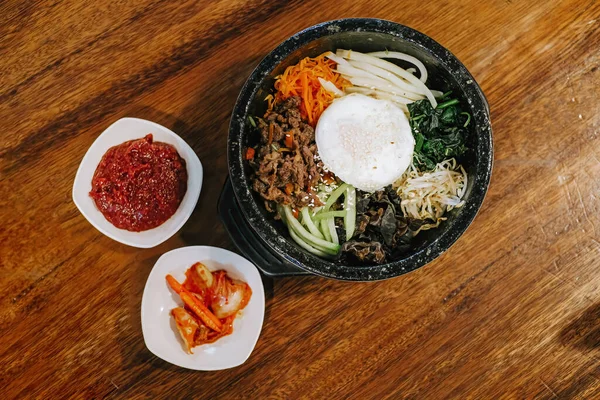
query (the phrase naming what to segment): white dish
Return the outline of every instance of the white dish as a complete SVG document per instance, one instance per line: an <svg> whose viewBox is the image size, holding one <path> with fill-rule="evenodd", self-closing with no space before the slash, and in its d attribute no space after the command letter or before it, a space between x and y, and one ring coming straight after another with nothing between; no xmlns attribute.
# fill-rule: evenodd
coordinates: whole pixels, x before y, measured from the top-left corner
<svg viewBox="0 0 600 400"><path fill-rule="evenodd" d="M168 362L185 368L204 371L232 368L245 362L253 351L261 331L264 317L265 302L263 285L259 272L253 264L239 255L224 249L206 246L192 246L173 250L162 255L155 264L147 280L143 295L141 309L142 328L145 344L152 353ZM183 343L170 313L173 308L184 305L178 295L171 290L166 281L166 275L170 274L182 284L185 278L185 271L196 262L203 262L211 271L225 269L230 277L247 282L252 290L252 295L248 304L235 319L233 333L223 337L213 343L194 347L193 354L188 354L183 347Z"/></svg>
<svg viewBox="0 0 600 400"><path fill-rule="evenodd" d="M187 143L172 131L156 123L136 118L122 118L111 125L95 140L86 153L78 169L74 182L72 196L75 204L82 214L94 227L107 236L115 240L128 245L141 248L148 248L156 246L173 236L183 225L188 219L196 205L200 194L203 176L202 164L193 150ZM142 138L152 132L154 141L167 143L173 145L179 154L186 162L188 178L188 185L186 193L181 203L173 216L156 228L140 232L133 232L117 228L108 221L98 209L89 194L94 173L103 156L109 148L130 140Z"/></svg>

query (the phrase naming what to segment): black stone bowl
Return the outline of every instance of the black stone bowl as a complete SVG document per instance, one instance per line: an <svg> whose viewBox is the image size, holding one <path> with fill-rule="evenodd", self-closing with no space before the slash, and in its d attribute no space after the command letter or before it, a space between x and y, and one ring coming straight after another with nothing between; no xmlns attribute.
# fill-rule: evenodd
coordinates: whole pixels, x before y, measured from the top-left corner
<svg viewBox="0 0 600 400"><path fill-rule="evenodd" d="M447 250L465 231L476 215L484 199L491 176L493 156L493 144L488 103L478 84L460 61L449 51L427 36L408 27L385 20L356 18L330 21L313 26L296 34L282 43L263 59L250 76L241 91L231 118L228 141L229 180L220 199L219 212L227 230L240 250L264 272L271 276L311 273L334 279L361 281L381 280L398 276L423 266ZM339 48L364 52L385 50L400 51L415 56L425 64L429 73L427 84L430 88L445 91L450 90L473 117L468 145L470 150L460 161L468 173L468 183L465 195L466 205L448 213L448 220L442 223L439 228L422 232L415 238L410 251L402 258L382 265L356 266L345 265L317 257L300 248L289 236L285 227L265 210L263 203L251 189L249 165L242 159L245 149L258 143L259 136L249 123L248 116L262 116L266 110L265 97L273 91L274 77L306 56L314 57L326 51L334 51Z"/></svg>

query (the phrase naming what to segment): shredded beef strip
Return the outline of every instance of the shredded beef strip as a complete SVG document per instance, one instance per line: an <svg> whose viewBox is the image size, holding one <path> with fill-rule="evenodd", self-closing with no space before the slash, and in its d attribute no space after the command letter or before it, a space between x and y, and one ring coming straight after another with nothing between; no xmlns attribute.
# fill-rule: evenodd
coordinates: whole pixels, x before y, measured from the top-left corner
<svg viewBox="0 0 600 400"><path fill-rule="evenodd" d="M254 172L252 179L252 187L265 201L265 208L274 213L276 204L290 205L297 209L310 205L320 206L322 204L313 190L318 183L323 173L322 164L316 161L317 151L314 130L311 126L302 121L299 108L301 101L300 97L294 96L277 105L265 114L264 119L259 119L258 126L260 133L260 143L256 149L256 157L249 162ZM285 142L288 135L292 136L293 147L288 147Z"/></svg>

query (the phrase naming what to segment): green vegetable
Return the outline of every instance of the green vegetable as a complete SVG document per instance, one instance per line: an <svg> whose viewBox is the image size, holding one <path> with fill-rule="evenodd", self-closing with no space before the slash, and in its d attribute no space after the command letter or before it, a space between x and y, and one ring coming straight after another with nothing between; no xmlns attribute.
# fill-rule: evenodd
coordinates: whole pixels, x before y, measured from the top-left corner
<svg viewBox="0 0 600 400"><path fill-rule="evenodd" d="M462 112L459 114L464 115L468 118L467 119L465 123L464 122L464 127L467 127L471 119L471 115L469 113L465 112Z"/></svg>
<svg viewBox="0 0 600 400"><path fill-rule="evenodd" d="M254 120L251 116L248 116L248 119L250 123L253 127L256 127L257 126Z"/></svg>
<svg viewBox="0 0 600 400"><path fill-rule="evenodd" d="M342 210L338 211L335 211L321 212L314 215L312 219L315 221L336 217L346 217L347 213L347 210Z"/></svg>
<svg viewBox="0 0 600 400"><path fill-rule="evenodd" d="M445 108L459 103L460 102L456 99L454 99L438 104L436 108L437 109L443 109Z"/></svg>
<svg viewBox="0 0 600 400"><path fill-rule="evenodd" d="M302 216L302 222L308 229L312 234L321 239L325 239L325 238L313 221L310 214L309 209L308 207L304 207L301 212Z"/></svg>
<svg viewBox="0 0 600 400"><path fill-rule="evenodd" d="M335 222L333 217L326 220L329 230L331 238L331 242L332 242L339 247L339 240L335 226Z"/></svg>
<svg viewBox="0 0 600 400"><path fill-rule="evenodd" d="M329 197L326 202L325 206L323 207L323 211L328 211L329 209L345 191L349 185L348 184L344 183L334 190Z"/></svg>
<svg viewBox="0 0 600 400"><path fill-rule="evenodd" d="M353 235L355 230L356 214L356 191L353 186L349 185L346 191L345 198L344 210L346 211L346 215L344 217L344 225L346 232L346 240L350 240Z"/></svg>
<svg viewBox="0 0 600 400"><path fill-rule="evenodd" d="M323 199L327 197L325 206L314 209L312 213L307 206L301 209L301 221L294 217L290 206L279 205L277 209L282 221L287 225L293 240L300 246L313 254L321 256L334 256L339 252L340 246L335 224L335 217L343 217L347 240L354 234L356 220L356 190L352 185L342 184L330 193L321 192L316 195ZM331 206L343 195L344 197L344 210L330 210Z"/></svg>
<svg viewBox="0 0 600 400"><path fill-rule="evenodd" d="M277 207L277 212L280 217L282 221L285 225L288 225L288 223L286 219L286 215L284 209L282 205L278 204Z"/></svg>
<svg viewBox="0 0 600 400"><path fill-rule="evenodd" d="M466 128L470 121L471 117L469 113L461 111L458 99L446 99L451 94L448 92L443 95L443 101L434 109L428 100L420 100L408 105L411 129L416 142L414 151L413 162L420 170L433 170L438 163L446 159L463 155L467 149L465 144L468 133Z"/></svg>
<svg viewBox="0 0 600 400"><path fill-rule="evenodd" d="M330 242L332 241L332 238L330 233L328 224L326 219L324 219L320 221L320 225L322 234L325 236L325 240L326 240Z"/></svg>
<svg viewBox="0 0 600 400"><path fill-rule="evenodd" d="M289 231L290 235L295 242L303 248L311 253L321 257L330 257L332 254L329 253L318 249L314 247L307 243L303 240L290 228Z"/></svg>
<svg viewBox="0 0 600 400"><path fill-rule="evenodd" d="M444 93L443 93L441 97L440 96L439 100L444 100L448 98L452 93L452 91L448 91Z"/></svg>
<svg viewBox="0 0 600 400"><path fill-rule="evenodd" d="M335 244L324 240L312 234L302 226L298 220L294 217L292 212L290 206L283 206L283 208L288 226L289 229L295 231L293 232L299 237L306 243L320 250L334 255L338 252L340 248L339 244Z"/></svg>

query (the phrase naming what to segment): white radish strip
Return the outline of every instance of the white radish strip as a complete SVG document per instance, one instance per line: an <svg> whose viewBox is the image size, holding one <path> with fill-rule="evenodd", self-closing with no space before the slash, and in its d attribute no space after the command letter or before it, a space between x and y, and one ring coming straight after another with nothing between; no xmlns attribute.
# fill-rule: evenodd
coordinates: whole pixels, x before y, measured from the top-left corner
<svg viewBox="0 0 600 400"><path fill-rule="evenodd" d="M378 90L390 93L394 95L400 96L405 98L409 100L415 101L423 98L423 96L407 92L390 83L383 83L376 79L372 79L359 77L351 77L343 76L348 80L354 85L368 88L374 90Z"/></svg>
<svg viewBox="0 0 600 400"><path fill-rule="evenodd" d="M425 94L425 92L420 88L400 78L396 75L389 71L378 67L371 64L359 61L350 61L350 64L354 67L371 73L385 80L390 82L406 91L412 92L416 94Z"/></svg>
<svg viewBox="0 0 600 400"><path fill-rule="evenodd" d="M408 99L404 97L391 94L384 92L379 92L375 94L376 97L381 99L388 100L404 105L406 105L411 103L415 100Z"/></svg>
<svg viewBox="0 0 600 400"><path fill-rule="evenodd" d="M410 114L406 105L412 103L413 101L405 98L384 92L372 90L370 89L357 86L353 86L346 88L346 93L359 93L385 100L389 100L393 102L403 110L405 114Z"/></svg>
<svg viewBox="0 0 600 400"><path fill-rule="evenodd" d="M431 103L433 108L437 107L437 102L431 92L424 83L414 76L403 69L392 63L376 57L353 51L338 49L336 55L340 56L346 59L368 62L369 63L392 72L406 80L422 90Z"/></svg>
<svg viewBox="0 0 600 400"><path fill-rule="evenodd" d="M427 80L428 74L427 70L425 66L421 61L414 57L404 53L399 52L382 51L378 52L367 53L368 55L379 58L391 58L403 60L408 62L414 65L419 69L420 73L420 79L424 84Z"/></svg>
<svg viewBox="0 0 600 400"><path fill-rule="evenodd" d="M426 95L434 108L438 105L433 95L424 83L417 78L400 67L390 62L381 59L357 52L353 52L342 50L337 53L345 58L357 61L361 61L389 71L403 78L418 88L421 93Z"/></svg>
<svg viewBox="0 0 600 400"><path fill-rule="evenodd" d="M373 74L369 72L356 68L349 64L347 65L338 65L336 68L336 72L337 72L343 75L361 77L379 79Z"/></svg>
<svg viewBox="0 0 600 400"><path fill-rule="evenodd" d="M336 96L341 98L344 94L344 92L339 89L331 82L324 79L320 77L318 77L318 79L323 88L328 91L332 93Z"/></svg>
<svg viewBox="0 0 600 400"><path fill-rule="evenodd" d="M401 91L405 92L403 89L396 86L391 82L371 74L368 76L361 75L345 74L341 73L343 77L348 80L355 79L371 82L374 85L378 85L382 87L386 87L395 88L396 91Z"/></svg>
<svg viewBox="0 0 600 400"><path fill-rule="evenodd" d="M361 65L366 69L356 68L352 65L338 65L336 71L343 75L344 78L350 80L350 78L359 77L377 81L382 85L395 84L395 82L390 82L390 80L377 76L370 68L377 68L365 63L357 63L357 65ZM425 97L418 88L413 85L402 80L389 72L379 68L381 74L385 77L391 76L396 78L398 84L397 86L404 92L410 92L420 96ZM356 61L352 61L352 63L356 63Z"/></svg>
<svg viewBox="0 0 600 400"><path fill-rule="evenodd" d="M378 92L374 90L367 88L356 86L353 86L346 88L346 92L349 93L359 93L367 95L371 95L375 96Z"/></svg>
<svg viewBox="0 0 600 400"><path fill-rule="evenodd" d="M343 58L338 56L331 52L327 52L323 54L325 55L324 56L330 59L338 64L338 66L349 66L350 64Z"/></svg>
<svg viewBox="0 0 600 400"><path fill-rule="evenodd" d="M432 94L433 94L436 99L442 97L444 93L440 91L436 90L430 90Z"/></svg>
<svg viewBox="0 0 600 400"><path fill-rule="evenodd" d="M413 100L404 97L398 96L388 92L375 90L366 87L356 86L352 86L345 89L347 93L359 93L371 96L378 98L393 101L402 104L409 104L413 102ZM423 99L426 97L421 95L419 99Z"/></svg>

